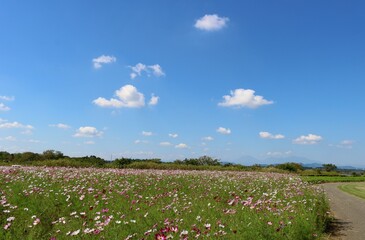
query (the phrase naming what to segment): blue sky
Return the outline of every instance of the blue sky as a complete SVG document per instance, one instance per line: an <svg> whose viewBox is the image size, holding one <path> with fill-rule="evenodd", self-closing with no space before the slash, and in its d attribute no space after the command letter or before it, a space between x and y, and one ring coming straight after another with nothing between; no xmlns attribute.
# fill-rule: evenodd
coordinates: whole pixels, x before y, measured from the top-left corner
<svg viewBox="0 0 365 240"><path fill-rule="evenodd" d="M365 152L364 115L365 37L364 1L236 1L190 0L182 1L127 1L3 1L0 10L0 151L17 152L31 151L40 152L49 149L59 150L70 156L96 155L107 159L119 157L160 158L166 161L206 155L241 164L268 163L299 159L303 162L334 163L340 165L364 166Z"/></svg>

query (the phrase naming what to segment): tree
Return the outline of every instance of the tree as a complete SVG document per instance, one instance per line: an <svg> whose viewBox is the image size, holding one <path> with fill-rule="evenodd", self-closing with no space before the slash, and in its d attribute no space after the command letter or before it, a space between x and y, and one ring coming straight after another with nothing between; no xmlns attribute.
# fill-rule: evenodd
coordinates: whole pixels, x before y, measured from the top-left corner
<svg viewBox="0 0 365 240"><path fill-rule="evenodd" d="M328 172L335 171L337 170L337 166L334 164L324 164L322 165L324 169L324 170Z"/></svg>
<svg viewBox="0 0 365 240"><path fill-rule="evenodd" d="M47 150L45 151L44 151L42 155L45 160L56 160L64 157L63 153L59 151L53 150Z"/></svg>

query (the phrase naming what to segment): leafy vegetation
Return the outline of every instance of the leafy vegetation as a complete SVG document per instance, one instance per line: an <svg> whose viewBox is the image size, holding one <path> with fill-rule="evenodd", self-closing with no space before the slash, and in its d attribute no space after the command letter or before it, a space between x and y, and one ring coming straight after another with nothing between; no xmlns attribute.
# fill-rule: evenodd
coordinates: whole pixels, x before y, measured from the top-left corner
<svg viewBox="0 0 365 240"><path fill-rule="evenodd" d="M320 187L309 185L293 175L275 173L216 171L149 170L121 169L39 167L0 167L0 221L0 239L164 239L213 239L316 239L321 237L328 221L328 206L323 192Z"/></svg>

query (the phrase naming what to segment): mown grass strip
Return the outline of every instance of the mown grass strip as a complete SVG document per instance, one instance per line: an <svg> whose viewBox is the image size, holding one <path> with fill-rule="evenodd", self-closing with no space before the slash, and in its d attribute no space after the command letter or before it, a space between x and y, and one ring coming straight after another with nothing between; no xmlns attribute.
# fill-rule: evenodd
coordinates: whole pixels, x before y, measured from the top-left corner
<svg viewBox="0 0 365 240"><path fill-rule="evenodd" d="M352 183L348 184L345 184L338 186L339 189L343 191L361 198L365 199L365 183Z"/></svg>
<svg viewBox="0 0 365 240"><path fill-rule="evenodd" d="M337 182L365 182L365 176L301 176L302 180L311 183L316 184L320 183Z"/></svg>

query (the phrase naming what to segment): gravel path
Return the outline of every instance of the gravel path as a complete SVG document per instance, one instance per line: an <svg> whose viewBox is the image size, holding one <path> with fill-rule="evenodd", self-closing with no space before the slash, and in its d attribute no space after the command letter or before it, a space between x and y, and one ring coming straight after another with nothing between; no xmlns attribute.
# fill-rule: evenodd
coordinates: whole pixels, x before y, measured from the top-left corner
<svg viewBox="0 0 365 240"><path fill-rule="evenodd" d="M330 239L353 240L365 240L365 200L362 199L344 192L336 187L342 183L327 183L322 185L327 194L330 201L331 210L335 218L334 226L334 231Z"/></svg>

